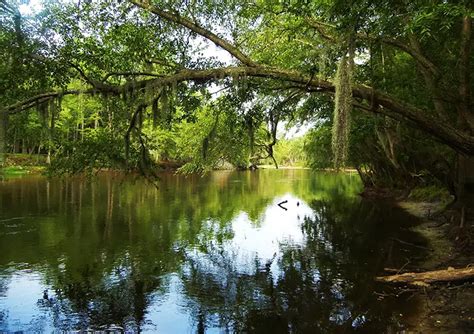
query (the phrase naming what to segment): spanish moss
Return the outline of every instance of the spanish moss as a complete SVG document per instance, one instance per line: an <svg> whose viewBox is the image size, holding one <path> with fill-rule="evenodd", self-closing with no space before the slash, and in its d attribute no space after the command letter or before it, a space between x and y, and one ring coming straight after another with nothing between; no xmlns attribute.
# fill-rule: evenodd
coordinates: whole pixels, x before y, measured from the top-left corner
<svg viewBox="0 0 474 334"><path fill-rule="evenodd" d="M352 73L353 53L349 51L349 55L345 55L339 60L335 81L335 98L334 119L332 131L332 142L333 160L335 168L338 169L345 166L348 159L349 136L350 128L350 116L352 108Z"/></svg>

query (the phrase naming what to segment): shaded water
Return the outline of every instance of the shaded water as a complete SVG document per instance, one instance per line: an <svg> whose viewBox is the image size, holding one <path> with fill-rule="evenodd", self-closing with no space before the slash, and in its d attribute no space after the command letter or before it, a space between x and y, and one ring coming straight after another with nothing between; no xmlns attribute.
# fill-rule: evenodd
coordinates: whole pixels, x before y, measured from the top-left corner
<svg viewBox="0 0 474 334"><path fill-rule="evenodd" d="M339 332L366 331L382 332L401 329L414 306L404 299L379 297L372 279L384 267L402 267L408 255L394 240L406 238L407 230L402 228L414 223L413 218L383 203L362 200L357 194L362 188L357 176L314 173L304 170L264 170L255 172L215 172L203 177L188 177L164 174L158 190L145 182L111 174L101 175L92 181L82 179L48 180L40 176L0 181L0 331L43 331L117 328L132 332L143 330L165 333L210 332ZM285 210L276 204L286 199Z"/></svg>

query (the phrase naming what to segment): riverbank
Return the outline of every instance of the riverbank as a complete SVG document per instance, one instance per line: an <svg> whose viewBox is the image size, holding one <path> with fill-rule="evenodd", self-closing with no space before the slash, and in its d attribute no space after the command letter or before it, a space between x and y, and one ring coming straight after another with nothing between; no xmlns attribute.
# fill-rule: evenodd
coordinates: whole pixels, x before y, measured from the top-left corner
<svg viewBox="0 0 474 334"><path fill-rule="evenodd" d="M404 200L398 200L397 205L411 214L420 218L423 222L412 229L423 236L426 241L426 246L429 250L427 257L421 262L406 266L401 272L409 272L426 271L451 268L465 268L474 264L473 248L471 239L473 234L472 221L468 220L462 228L459 227L461 217L456 210L446 209L445 203L437 202L420 202ZM468 282L458 283L440 283L417 289L411 292L413 298L420 306L418 314L408 321L408 333L474 333L474 282Z"/></svg>
<svg viewBox="0 0 474 334"><path fill-rule="evenodd" d="M46 157L45 155L17 154L6 154L4 168L0 170L0 174L9 175L14 175L35 174L44 172L47 168ZM156 166L159 171L171 172L176 171L185 163L179 161L163 160L156 163ZM310 168L302 166L279 166L279 169L300 169L309 170ZM214 170L236 170L236 168L229 164L225 164ZM275 169L275 165L257 165L258 169ZM343 169L343 172L352 173L357 173L356 169L348 169ZM328 171L335 172L335 169L323 169L323 171ZM110 170L106 168L103 170Z"/></svg>
<svg viewBox="0 0 474 334"><path fill-rule="evenodd" d="M4 167L0 169L0 176L16 176L30 174L38 174L43 172L46 168L46 156L41 155L21 154L6 154L5 157Z"/></svg>

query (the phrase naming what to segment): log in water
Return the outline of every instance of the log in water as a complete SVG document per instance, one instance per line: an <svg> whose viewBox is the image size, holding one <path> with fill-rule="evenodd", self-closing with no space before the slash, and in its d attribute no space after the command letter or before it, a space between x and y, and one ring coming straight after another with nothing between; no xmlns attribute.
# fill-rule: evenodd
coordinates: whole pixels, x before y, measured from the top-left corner
<svg viewBox="0 0 474 334"><path fill-rule="evenodd" d="M442 270L430 271L417 273L413 272L406 273L387 276L381 276L376 278L376 281L387 283L399 284L422 285L439 282L462 281L474 279L474 268L461 268L457 269L450 267L448 269Z"/></svg>

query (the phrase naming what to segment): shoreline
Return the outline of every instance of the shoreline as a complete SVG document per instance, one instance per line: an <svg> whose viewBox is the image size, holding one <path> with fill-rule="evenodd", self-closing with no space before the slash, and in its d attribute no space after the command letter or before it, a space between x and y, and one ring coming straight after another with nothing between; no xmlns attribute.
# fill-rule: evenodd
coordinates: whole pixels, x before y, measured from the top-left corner
<svg viewBox="0 0 474 334"><path fill-rule="evenodd" d="M420 288L413 292L413 296L420 305L419 312L408 320L408 333L474 333L474 282L467 281L459 283L434 283L427 287ZM405 272L428 271L441 269L466 267L474 263L474 256L468 251L461 251L456 244L457 240L452 233L454 226L455 213L448 210L444 204L439 202L432 203L412 201L405 199L395 200L395 205L412 215L421 219L421 223L410 229L418 233L426 240L430 251L425 259L416 265L403 268Z"/></svg>

